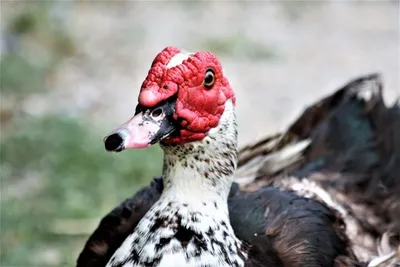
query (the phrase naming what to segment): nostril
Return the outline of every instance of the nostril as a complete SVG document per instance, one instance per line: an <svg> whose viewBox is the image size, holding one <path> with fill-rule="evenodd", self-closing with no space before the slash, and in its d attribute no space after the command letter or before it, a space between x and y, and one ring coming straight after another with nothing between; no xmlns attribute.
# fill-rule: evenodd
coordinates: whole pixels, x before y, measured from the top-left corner
<svg viewBox="0 0 400 267"><path fill-rule="evenodd" d="M104 142L105 146L105 149L108 151L115 151L117 152L122 151L123 147L124 140L122 136L118 133L115 133L105 138Z"/></svg>
<svg viewBox="0 0 400 267"><path fill-rule="evenodd" d="M151 116L155 117L156 118L160 116L162 114L163 110L160 108L156 108L158 109L153 110L151 114Z"/></svg>

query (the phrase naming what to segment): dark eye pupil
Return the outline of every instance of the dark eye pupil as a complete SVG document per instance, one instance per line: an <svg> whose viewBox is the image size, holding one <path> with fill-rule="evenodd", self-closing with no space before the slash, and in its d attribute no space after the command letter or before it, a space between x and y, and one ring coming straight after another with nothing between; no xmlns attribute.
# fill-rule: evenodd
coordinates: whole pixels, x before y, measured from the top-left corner
<svg viewBox="0 0 400 267"><path fill-rule="evenodd" d="M153 117L159 117L162 113L162 109L160 108L155 109L152 113L151 113Z"/></svg>
<svg viewBox="0 0 400 267"><path fill-rule="evenodd" d="M215 75L213 70L212 69L208 69L206 72L203 84L206 89L211 89L214 84L215 80Z"/></svg>
<svg viewBox="0 0 400 267"><path fill-rule="evenodd" d="M209 73L208 73L205 78L205 83L208 84L212 83L213 81L213 74Z"/></svg>

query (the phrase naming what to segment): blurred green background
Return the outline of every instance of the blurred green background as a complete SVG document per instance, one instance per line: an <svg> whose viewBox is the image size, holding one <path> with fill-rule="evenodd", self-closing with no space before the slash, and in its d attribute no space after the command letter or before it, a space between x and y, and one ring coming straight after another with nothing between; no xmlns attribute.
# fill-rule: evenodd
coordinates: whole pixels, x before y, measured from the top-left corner
<svg viewBox="0 0 400 267"><path fill-rule="evenodd" d="M14 14L8 16L4 30L11 47L2 57L1 68L1 185L1 266L72 266L88 235L97 224L99 219L124 198L128 197L155 175L159 175L161 165L152 163L161 160L161 153L158 147L141 151L134 151L119 155L106 153L102 144L102 138L110 129L96 128L90 120L62 113L44 114L37 116L24 111L25 101L32 96L46 98L55 85L54 78L60 70L60 64L76 53L76 44L69 34L64 30L65 24L51 16L51 2L40 2L33 5L25 5L18 7Z"/></svg>
<svg viewBox="0 0 400 267"><path fill-rule="evenodd" d="M280 2L104 2L84 2L78 1L56 2L46 1L1 2L1 137L0 141L1 169L1 266L72 266L86 239L103 216L116 205L161 172L162 153L158 147L116 154L106 153L101 139L114 127L125 121L133 114L137 91L155 54L169 44L192 50L210 50L219 56L237 93L240 140L241 144L283 128L306 104L331 91L349 79L373 71L382 71L387 85L384 97L390 102L398 92L399 84L398 41L399 33L398 2L348 3L284 1Z"/></svg>

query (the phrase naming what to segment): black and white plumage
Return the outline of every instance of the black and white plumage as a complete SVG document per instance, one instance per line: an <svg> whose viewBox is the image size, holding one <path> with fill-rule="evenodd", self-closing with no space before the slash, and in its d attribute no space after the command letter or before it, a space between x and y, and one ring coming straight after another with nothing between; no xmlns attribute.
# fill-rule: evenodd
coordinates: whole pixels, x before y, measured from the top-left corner
<svg viewBox="0 0 400 267"><path fill-rule="evenodd" d="M239 155L239 170L235 172L237 160L237 139L233 102L228 100L225 104L224 111L216 127L210 129L202 140L180 144L161 143L165 153L163 176L153 180L151 184L121 204L104 218L97 229L89 239L78 259L77 266L248 266L364 266L353 253L354 247L347 234L345 218L333 207L317 196L307 193L303 194L286 183L290 179L302 179L305 168L310 176L314 174L314 170L308 171L306 163L312 164L315 159L305 157L305 152L317 142L304 135L287 145L281 135L274 146L273 150L259 149L259 145L253 146L254 150L246 148ZM331 103L322 110L330 114L342 108ZM302 127L310 132L315 131L316 125L309 125L305 122ZM275 171L261 177L259 170ZM275 185L275 187L259 188L262 183ZM320 122L329 121L330 116L320 117ZM236 182L232 184L234 177L240 182L241 190ZM323 168L329 169L331 166L325 162ZM262 160L249 162L261 156ZM288 149L289 153L278 153ZM294 192L284 191L279 188L287 189Z"/></svg>
<svg viewBox="0 0 400 267"><path fill-rule="evenodd" d="M247 147L240 151L239 166L236 176L244 190L251 191L263 186L275 186L292 191L299 195L313 198L324 204L336 212L338 217L343 219L343 226L352 249L360 261L367 262L390 255L393 262L400 247L400 109L399 102L388 108L384 103L382 97L383 86L380 75L374 74L356 79L314 105L310 106L288 129L285 133Z"/></svg>
<svg viewBox="0 0 400 267"><path fill-rule="evenodd" d="M207 136L200 143L196 142L178 145L171 145L163 144L164 156L163 182L164 188L159 200L154 204L138 224L132 234L128 236L121 246L115 253L107 266L144 266L243 266L247 252L241 241L236 237L229 221L227 200L236 164L236 150L237 137L233 108L233 104L228 101L218 126L210 130ZM224 132L224 140L218 137Z"/></svg>

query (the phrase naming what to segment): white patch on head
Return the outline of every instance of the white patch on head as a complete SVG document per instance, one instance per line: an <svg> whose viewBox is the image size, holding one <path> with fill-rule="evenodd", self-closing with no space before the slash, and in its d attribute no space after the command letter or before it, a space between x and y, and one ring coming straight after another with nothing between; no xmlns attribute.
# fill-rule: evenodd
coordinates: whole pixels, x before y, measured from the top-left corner
<svg viewBox="0 0 400 267"><path fill-rule="evenodd" d="M166 67L169 69L178 65L182 64L184 60L188 59L194 53L185 53L181 52L172 57L170 61L167 65Z"/></svg>

